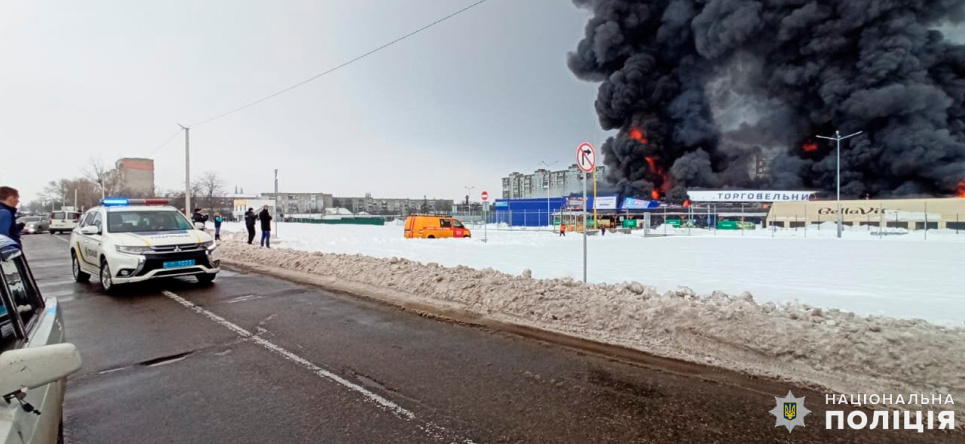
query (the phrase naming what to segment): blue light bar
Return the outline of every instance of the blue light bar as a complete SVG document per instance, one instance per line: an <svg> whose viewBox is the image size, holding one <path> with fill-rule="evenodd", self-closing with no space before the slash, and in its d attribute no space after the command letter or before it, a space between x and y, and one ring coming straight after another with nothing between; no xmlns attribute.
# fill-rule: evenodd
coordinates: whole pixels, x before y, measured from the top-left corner
<svg viewBox="0 0 965 444"><path fill-rule="evenodd" d="M129 205L129 200L121 198L105 198L100 201L101 205L106 206L124 206Z"/></svg>

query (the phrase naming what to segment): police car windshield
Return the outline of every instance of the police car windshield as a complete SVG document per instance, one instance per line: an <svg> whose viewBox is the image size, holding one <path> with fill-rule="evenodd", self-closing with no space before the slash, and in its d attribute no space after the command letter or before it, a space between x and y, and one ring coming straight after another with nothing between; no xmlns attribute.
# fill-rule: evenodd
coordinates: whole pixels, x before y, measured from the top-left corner
<svg viewBox="0 0 965 444"><path fill-rule="evenodd" d="M129 212L108 212L108 231L112 233L130 233L176 231L180 231L192 229L191 223L182 215L175 211L133 211Z"/></svg>

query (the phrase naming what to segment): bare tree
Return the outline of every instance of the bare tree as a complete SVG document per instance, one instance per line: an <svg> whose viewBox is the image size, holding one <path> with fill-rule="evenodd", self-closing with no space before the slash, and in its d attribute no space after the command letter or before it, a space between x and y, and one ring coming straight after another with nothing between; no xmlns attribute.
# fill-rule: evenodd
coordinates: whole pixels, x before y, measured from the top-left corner
<svg viewBox="0 0 965 444"><path fill-rule="evenodd" d="M222 205L220 203L225 193L224 188L224 182L216 172L209 171L204 173L192 182L198 187L200 198L198 207L208 209L212 214L216 211L220 210Z"/></svg>
<svg viewBox="0 0 965 444"><path fill-rule="evenodd" d="M99 159L90 159L88 166L84 169L83 173L85 178L98 186L104 196L112 196L117 194L121 187L122 179L116 170L109 168Z"/></svg>

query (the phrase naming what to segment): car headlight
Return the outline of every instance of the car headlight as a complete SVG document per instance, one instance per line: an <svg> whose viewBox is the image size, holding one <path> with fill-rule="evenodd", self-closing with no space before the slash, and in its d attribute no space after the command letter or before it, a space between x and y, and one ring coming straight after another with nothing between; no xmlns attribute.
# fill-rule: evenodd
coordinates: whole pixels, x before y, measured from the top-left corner
<svg viewBox="0 0 965 444"><path fill-rule="evenodd" d="M217 245L215 241L209 241L201 244L201 245L209 251L214 251L217 247Z"/></svg>
<svg viewBox="0 0 965 444"><path fill-rule="evenodd" d="M142 254L151 251L151 247L145 246L129 246L117 245L116 250L121 253L132 254Z"/></svg>

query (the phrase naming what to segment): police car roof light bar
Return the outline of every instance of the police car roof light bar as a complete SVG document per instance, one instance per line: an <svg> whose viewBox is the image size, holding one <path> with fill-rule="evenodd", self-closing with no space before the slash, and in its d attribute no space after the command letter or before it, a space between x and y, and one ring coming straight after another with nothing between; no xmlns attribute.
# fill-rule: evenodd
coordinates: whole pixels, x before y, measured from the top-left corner
<svg viewBox="0 0 965 444"><path fill-rule="evenodd" d="M117 206L140 205L169 205L170 201L169 199L160 198L144 199L109 198L101 199L101 205L106 206Z"/></svg>

